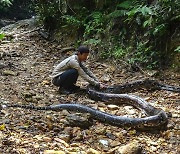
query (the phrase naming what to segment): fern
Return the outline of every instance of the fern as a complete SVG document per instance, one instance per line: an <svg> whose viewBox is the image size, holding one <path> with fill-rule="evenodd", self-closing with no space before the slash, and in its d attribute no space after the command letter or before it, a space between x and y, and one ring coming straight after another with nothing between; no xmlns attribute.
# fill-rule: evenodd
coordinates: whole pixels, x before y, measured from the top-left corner
<svg viewBox="0 0 180 154"><path fill-rule="evenodd" d="M180 46L178 46L174 51L178 53L180 53Z"/></svg>
<svg viewBox="0 0 180 154"><path fill-rule="evenodd" d="M107 16L108 19L115 18L123 16L125 16L127 12L126 10L116 10L114 11L108 15Z"/></svg>
<svg viewBox="0 0 180 154"><path fill-rule="evenodd" d="M63 14L62 19L65 19L65 22L70 25L78 26L79 27L81 23L81 21L76 18L76 17L68 15L64 15Z"/></svg>
<svg viewBox="0 0 180 154"><path fill-rule="evenodd" d="M10 7L12 5L12 1L14 0L1 0L0 3L2 6L6 7Z"/></svg>
<svg viewBox="0 0 180 154"><path fill-rule="evenodd" d="M132 1L125 1L121 3L116 6L124 9L129 9L132 5Z"/></svg>

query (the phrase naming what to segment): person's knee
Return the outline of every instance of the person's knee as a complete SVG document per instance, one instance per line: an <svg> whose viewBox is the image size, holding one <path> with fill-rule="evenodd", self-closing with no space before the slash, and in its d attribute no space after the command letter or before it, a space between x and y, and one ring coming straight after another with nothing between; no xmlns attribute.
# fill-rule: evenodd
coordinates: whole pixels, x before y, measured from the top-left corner
<svg viewBox="0 0 180 154"><path fill-rule="evenodd" d="M59 77L55 77L52 81L53 85L58 86L60 86L60 77L58 76Z"/></svg>

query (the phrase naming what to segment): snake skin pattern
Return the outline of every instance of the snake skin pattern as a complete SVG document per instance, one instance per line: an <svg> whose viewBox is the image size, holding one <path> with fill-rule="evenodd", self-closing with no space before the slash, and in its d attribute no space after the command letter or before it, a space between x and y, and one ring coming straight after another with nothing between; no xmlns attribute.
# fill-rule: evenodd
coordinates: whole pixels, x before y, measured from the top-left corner
<svg viewBox="0 0 180 154"><path fill-rule="evenodd" d="M153 116L142 118L130 118L121 116L117 116L106 113L92 108L84 105L76 104L73 103L69 104L61 104L49 106L41 107L32 106L24 105L17 105L19 104L11 105L4 105L3 108L10 107L16 108L15 107L27 109L36 110L45 110L60 111L64 109L69 111L73 111L85 113L89 113L92 117L93 118L102 122L105 123L116 126L121 127L131 127L136 129L136 128L138 129L150 127L156 127L161 126L167 122L167 118L161 110L158 114L157 114Z"/></svg>
<svg viewBox="0 0 180 154"><path fill-rule="evenodd" d="M101 91L97 91L97 89L90 87L86 90L90 98L97 101L102 101L108 104L114 104L118 105L125 104L131 105L136 108L142 110L148 116L144 118L132 118L121 116L112 115L84 105L82 105L75 103L70 102L70 103L47 106L42 107L32 106L21 105L15 104L1 105L0 108L1 109L9 107L15 107L28 109L35 110L45 110L60 111L64 109L70 111L80 112L84 113L88 113L95 119L108 124L120 127L132 127L130 128L145 130L149 128L164 129L166 126L168 122L168 117L166 113L161 109L156 108L151 105L140 97L133 95L126 94L122 94L122 93L135 91L140 89L145 88L149 90L165 90L177 92L180 92L180 88L172 86L160 84L159 82L152 80L147 79L145 80L141 80L130 83L127 83L123 85L119 85L111 86Z"/></svg>

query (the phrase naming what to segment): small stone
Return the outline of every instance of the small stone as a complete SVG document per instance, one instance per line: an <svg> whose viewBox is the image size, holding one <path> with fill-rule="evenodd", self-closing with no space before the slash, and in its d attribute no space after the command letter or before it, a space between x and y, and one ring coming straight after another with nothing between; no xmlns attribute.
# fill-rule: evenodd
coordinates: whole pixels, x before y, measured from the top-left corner
<svg viewBox="0 0 180 154"><path fill-rule="evenodd" d="M151 141L150 144L154 146L157 146L159 144L156 142Z"/></svg>
<svg viewBox="0 0 180 154"><path fill-rule="evenodd" d="M50 85L51 82L47 80L43 80L41 84L44 85Z"/></svg>
<svg viewBox="0 0 180 154"><path fill-rule="evenodd" d="M99 135L101 135L105 134L106 130L104 127L99 127L99 128L95 130L95 133Z"/></svg>
<svg viewBox="0 0 180 154"><path fill-rule="evenodd" d="M133 142L128 144L120 147L117 151L119 154L137 154L141 153L142 150L139 143L136 141Z"/></svg>
<svg viewBox="0 0 180 154"><path fill-rule="evenodd" d="M74 147L80 147L80 144L77 143L73 143L69 146Z"/></svg>
<svg viewBox="0 0 180 154"><path fill-rule="evenodd" d="M53 140L51 138L47 137L43 137L43 140L46 142L51 142Z"/></svg>
<svg viewBox="0 0 180 154"><path fill-rule="evenodd" d="M62 151L57 150L59 151L55 150L46 150L45 149L44 154L66 154L64 153L66 152Z"/></svg>
<svg viewBox="0 0 180 154"><path fill-rule="evenodd" d="M105 82L109 82L110 81L110 77L108 75L104 75L103 78L104 83Z"/></svg>
<svg viewBox="0 0 180 154"><path fill-rule="evenodd" d="M116 105L108 105L108 107L107 105L108 109L112 110L116 110L120 108Z"/></svg>
<svg viewBox="0 0 180 154"><path fill-rule="evenodd" d="M133 108L134 107L128 106L126 106L124 107L128 114L132 114L131 115L136 113Z"/></svg>
<svg viewBox="0 0 180 154"><path fill-rule="evenodd" d="M78 151L79 153L80 149L79 147L71 147L66 149L67 151L68 149L68 154L77 154Z"/></svg>
<svg viewBox="0 0 180 154"><path fill-rule="evenodd" d="M35 149L39 148L40 147L39 144L35 144L33 145Z"/></svg>
<svg viewBox="0 0 180 154"><path fill-rule="evenodd" d="M67 123L68 121L67 125L72 126L83 128L90 128L88 127L92 126L93 122L92 119L91 119L89 114L85 114L85 113L83 114L70 114L67 116L66 117Z"/></svg>
<svg viewBox="0 0 180 154"><path fill-rule="evenodd" d="M157 147L153 146L151 146L151 150L153 151L156 151L157 149Z"/></svg>
<svg viewBox="0 0 180 154"><path fill-rule="evenodd" d="M87 150L87 154L100 154L100 152L92 148L91 148Z"/></svg>
<svg viewBox="0 0 180 154"><path fill-rule="evenodd" d="M180 118L180 114L172 114L172 118Z"/></svg>
<svg viewBox="0 0 180 154"><path fill-rule="evenodd" d="M106 132L105 135L109 138L113 140L117 137L113 134L109 132Z"/></svg>
<svg viewBox="0 0 180 154"><path fill-rule="evenodd" d="M66 147L69 147L69 144L63 140L59 138L54 138L55 141L62 144Z"/></svg>
<svg viewBox="0 0 180 154"><path fill-rule="evenodd" d="M167 146L168 144L169 143L164 142L160 145L163 146Z"/></svg>
<svg viewBox="0 0 180 154"><path fill-rule="evenodd" d="M0 69L7 67L6 66L5 64L1 63L0 64Z"/></svg>
<svg viewBox="0 0 180 154"><path fill-rule="evenodd" d="M51 94L49 96L50 100L51 99L55 98L55 95Z"/></svg>
<svg viewBox="0 0 180 154"><path fill-rule="evenodd" d="M17 76L19 74L15 72L10 70L5 70L1 73L4 75L8 75L6 76L10 75L13 76Z"/></svg>
<svg viewBox="0 0 180 154"><path fill-rule="evenodd" d="M108 147L109 146L109 142L107 140L101 139L100 138L99 143L101 143L104 147Z"/></svg>
<svg viewBox="0 0 180 154"><path fill-rule="evenodd" d="M133 109L133 107L131 106L126 106L124 107L127 111Z"/></svg>
<svg viewBox="0 0 180 154"><path fill-rule="evenodd" d="M58 137L68 143L70 140L70 135L68 134L60 134Z"/></svg>
<svg viewBox="0 0 180 154"><path fill-rule="evenodd" d="M2 132L0 130L0 140L3 139L4 136Z"/></svg>
<svg viewBox="0 0 180 154"><path fill-rule="evenodd" d="M135 135L136 134L136 130L130 130L129 133L131 135Z"/></svg>
<svg viewBox="0 0 180 154"><path fill-rule="evenodd" d="M116 137L120 139L124 138L123 132L119 132L115 133ZM126 131L126 133L125 136L127 133Z"/></svg>
<svg viewBox="0 0 180 154"><path fill-rule="evenodd" d="M121 143L118 141L115 140L111 142L111 147L116 147L120 145Z"/></svg>

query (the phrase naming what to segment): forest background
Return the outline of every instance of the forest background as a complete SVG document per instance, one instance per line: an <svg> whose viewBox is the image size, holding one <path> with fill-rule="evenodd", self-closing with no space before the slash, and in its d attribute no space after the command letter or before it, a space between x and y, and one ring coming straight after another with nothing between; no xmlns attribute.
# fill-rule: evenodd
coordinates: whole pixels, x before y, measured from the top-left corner
<svg viewBox="0 0 180 154"><path fill-rule="evenodd" d="M65 41L76 48L81 44L88 44L93 50L93 54L97 55L98 58L119 60L124 62L136 69L140 67L144 67L150 69L165 68L169 67L179 71L180 61L180 1L176 0L113 0L115 1L107 0L39 0L33 0L29 1L25 0L0 0L0 18L9 17L17 13L16 20L27 18L33 15L36 15L38 22L50 35L51 39L61 42Z"/></svg>
<svg viewBox="0 0 180 154"><path fill-rule="evenodd" d="M155 79L162 83L179 87L180 73L180 0L173 0L90 0L0 0L0 84L0 103L19 104L41 106L47 106L58 103L75 102L79 104L86 105L104 112L119 116L138 117L145 117L144 113L139 111L131 106L125 105L115 105L92 100L85 94L80 93L68 95L59 94L58 88L52 85L50 76L53 66L66 57L74 53L74 50L81 44L86 44L92 49L90 58L86 63L93 73L97 75L98 79L108 85L119 85L146 78ZM169 153L174 154L179 153L179 130L180 116L179 103L180 97L179 93L162 90L151 91L151 90L142 89L131 93L142 98L156 108L160 108L166 112L171 116L168 121L167 130L156 130L143 132L129 128L122 128L109 125L94 120L93 125L86 129L76 126L68 125L68 117L79 115L68 111L57 112L51 111L45 112L11 108L0 111L0 153L58 153L120 153L123 147L130 151L132 149L140 149L144 153ZM77 84L84 88L88 83L83 80L79 79ZM133 145L131 149L129 145ZM131 153L136 154L132 150Z"/></svg>

